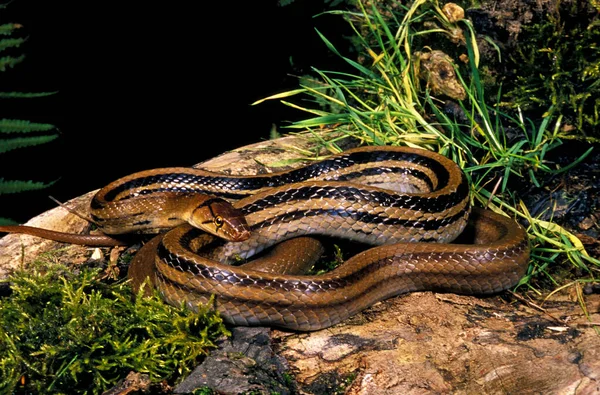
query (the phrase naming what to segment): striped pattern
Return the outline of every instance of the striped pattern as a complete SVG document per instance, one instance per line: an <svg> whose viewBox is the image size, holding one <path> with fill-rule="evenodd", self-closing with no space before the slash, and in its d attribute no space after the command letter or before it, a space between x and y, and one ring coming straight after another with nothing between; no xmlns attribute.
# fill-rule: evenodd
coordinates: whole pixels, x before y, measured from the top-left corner
<svg viewBox="0 0 600 395"><path fill-rule="evenodd" d="M190 308L209 301L211 295L217 295L215 306L230 323L238 325L272 325L298 330L315 330L336 324L376 302L401 293L427 289L436 291L487 294L497 292L512 286L521 278L527 265L529 247L524 231L511 220L488 211L475 210L475 223L483 223L492 241L482 245L430 244L414 243L386 245L373 248L355 256L330 273L318 276L305 276L272 274L221 264L196 256L191 245L205 237L192 228L179 228L169 233L157 250L157 281L166 299L172 303L186 301Z"/></svg>
<svg viewBox="0 0 600 395"><path fill-rule="evenodd" d="M173 230L152 239L139 250L129 268L129 276L138 288L150 275L168 303L179 305L184 302L192 309L211 300L227 322L237 325L271 325L297 330L315 330L333 325L378 301L400 293L421 290L486 294L500 291L515 285L527 270L529 246L525 230L512 220L489 211L469 208L468 181L458 166L443 156L424 150L394 147L367 147L349 151L295 170L257 176L237 177L184 168L155 169L127 176L103 188L92 201L92 217L105 233L156 232L176 226ZM376 246L353 257L333 271L322 276L302 276L295 257L305 266L322 248L315 239L295 237L315 234L344 237ZM118 238L68 234L24 226L3 226L0 231L24 233L65 242L88 245L123 245ZM242 266L227 265L239 258L247 258L282 240L269 254ZM473 244L449 244L468 226L473 238ZM236 242L223 243L191 226ZM282 269L281 260L289 262ZM278 264L267 268L269 262Z"/></svg>
<svg viewBox="0 0 600 395"><path fill-rule="evenodd" d="M250 198L246 203L235 203L246 217L273 207L293 204L298 201L306 201L318 199L342 199L362 204L368 201L379 205L429 213L442 212L448 207L459 205L465 206L468 187L464 174L448 159L427 151L396 147L371 147L352 150L294 170L253 176L226 176L202 170L189 168L172 168L156 169L133 174L109 184L95 195L91 203L91 218L105 234L141 233L156 233L185 223L199 204L198 196L209 196L222 198L233 202ZM350 183L349 186L333 185L326 191L321 190L323 184L289 187L292 183L323 182ZM405 194L392 195L376 186L394 187ZM304 215L313 216L310 212L305 210ZM293 216L281 216L282 221ZM355 218L367 216L356 213ZM427 226L438 226L432 222ZM345 207L336 210L341 213ZM299 211L295 216L302 215Z"/></svg>
<svg viewBox="0 0 600 395"><path fill-rule="evenodd" d="M467 226L471 209L469 203L469 186L465 175L455 163L437 153L404 147L366 147L348 151L294 170L254 176L227 176L194 169L170 168L138 173L117 181L100 191L93 204L97 216L102 217L114 207L173 195L180 199L200 193L228 199L246 220L250 230L250 238L240 242L217 242L188 225L180 226L166 234L158 244L154 243L140 256L150 256L155 269L155 281L168 303L179 304L183 301L192 309L215 296L214 303L227 322L238 325L272 325L298 330L315 330L335 324L376 302L399 293L425 289L467 293L492 293L514 285L524 273L528 259L529 249L525 232L514 221L487 211L476 211L473 224L478 239L485 239L485 245L449 245ZM266 272L258 265L248 268L230 265L240 259L246 259L277 243L304 235L324 235L340 237L377 246L352 258L333 271L322 276L284 275L271 268ZM135 272L146 263L134 261L129 271ZM153 225L157 224L156 215L151 214ZM145 211L129 209L133 213Z"/></svg>
<svg viewBox="0 0 600 395"><path fill-rule="evenodd" d="M400 172L407 178L411 176L428 184L429 189L442 188L448 181L448 169L432 158L416 150L412 152L400 150L391 150L384 147L371 150L354 150L301 168L283 172L251 176L227 176L203 170L190 168L167 168L150 170L136 173L118 180L108 185L96 194L91 203L92 211L100 210L108 204L158 193L174 193L178 194L203 193L229 199L238 199L255 194L263 190L302 181L330 180L359 182L367 176L382 175L387 179L385 173Z"/></svg>

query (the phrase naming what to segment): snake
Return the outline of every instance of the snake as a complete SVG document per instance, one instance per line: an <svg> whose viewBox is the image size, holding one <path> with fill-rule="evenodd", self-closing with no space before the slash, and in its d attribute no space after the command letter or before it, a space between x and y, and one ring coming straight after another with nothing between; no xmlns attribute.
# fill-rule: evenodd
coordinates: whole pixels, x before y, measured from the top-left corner
<svg viewBox="0 0 600 395"><path fill-rule="evenodd" d="M469 182L464 172L455 162L436 152L418 148L391 146L366 146L348 150L290 170L247 176L223 174L194 168L174 167L141 171L115 181L100 190L90 203L91 220L105 233L90 241L90 235L69 238L68 234L36 233L35 228L0 227L0 231L27 233L79 244L116 245L124 243L118 237L129 232L160 234L146 243L135 256L128 271L136 289L149 279L170 305L186 305L194 311L204 304L216 309L227 323L234 325L277 327L296 331L314 331L340 323L377 302L408 292L428 291L483 295L498 293L516 285L527 271L530 248L526 230L511 217L471 206ZM369 247L325 274L305 274L306 270L322 252L322 247L313 240L314 236L339 237Z"/></svg>

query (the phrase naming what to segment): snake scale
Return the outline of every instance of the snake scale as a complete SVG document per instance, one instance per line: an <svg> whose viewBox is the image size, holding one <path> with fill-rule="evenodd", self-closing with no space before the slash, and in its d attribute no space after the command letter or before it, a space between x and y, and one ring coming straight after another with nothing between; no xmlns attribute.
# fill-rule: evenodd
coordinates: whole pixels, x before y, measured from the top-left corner
<svg viewBox="0 0 600 395"><path fill-rule="evenodd" d="M183 302L193 309L211 300L226 322L236 325L268 325L303 331L325 328L340 322L378 301L406 292L428 290L469 294L492 294L514 286L525 273L529 258L529 243L524 229L510 218L489 211L470 207L468 180L458 165L440 154L420 149L384 146L355 148L293 170L253 176L233 176L184 167L147 170L119 179L99 191L92 201L90 209L92 219L107 236L131 232L148 233L172 229L152 239L138 252L129 271L135 285L139 286L149 276L169 303L178 305ZM374 246L349 259L335 269L323 275L307 275L300 272L322 251L308 235L340 237ZM122 243L118 238L82 235L35 233L37 228L0 227L0 231L28 233L67 242L101 245ZM238 264L285 240L263 261ZM465 244L452 243L466 229L472 240ZM297 257L303 265L288 264L288 260ZM285 261L286 268L269 267Z"/></svg>

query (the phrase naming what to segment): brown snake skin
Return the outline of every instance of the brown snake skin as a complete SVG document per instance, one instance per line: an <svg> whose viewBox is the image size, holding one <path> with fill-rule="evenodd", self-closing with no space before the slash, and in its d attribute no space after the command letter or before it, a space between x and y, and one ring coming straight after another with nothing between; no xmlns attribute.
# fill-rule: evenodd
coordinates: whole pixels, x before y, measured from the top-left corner
<svg viewBox="0 0 600 395"><path fill-rule="evenodd" d="M317 276L272 274L200 259L189 247L190 238L201 237L194 229L184 226L168 233L158 248L160 254L151 253L156 265L156 282L168 302L176 305L182 301L192 307L208 301L211 295L216 295L215 306L227 322L236 325L268 325L303 331L319 330L338 323L379 301L402 293L423 290L469 294L491 294L514 286L525 273L528 262L529 248L525 232L510 219L487 210L474 210L472 224L478 245L452 244L399 243L371 248L351 258L329 273Z"/></svg>
<svg viewBox="0 0 600 395"><path fill-rule="evenodd" d="M209 232L223 237L225 225L235 227L244 218L249 229L229 238L244 241L223 243L189 225L181 225L147 243L136 256L130 268L130 276L137 287L149 276L168 302L177 305L184 302L192 309L211 300L226 322L236 325L266 325L304 331L325 328L340 322L376 302L401 293L423 290L476 294L491 294L514 286L525 273L529 258L528 238L523 228L510 218L485 210L469 208L468 183L462 171L454 162L434 152L403 147L363 147L344 152L295 170L256 176L231 176L184 168L155 169L128 176L103 188L92 202L92 218L100 225L106 222L113 235L132 230L144 232L179 224L198 212L195 222L209 225ZM307 235L324 235L340 237L377 246L356 255L331 272L317 276L298 274L299 268L276 269L266 268L263 263L237 266L230 264L246 259L283 240L293 239L277 249L307 261L304 254L318 256L321 250L312 241L294 238ZM152 207L160 200L167 200L170 207L177 207L170 196L192 202L198 193L213 196L185 206L188 214L176 216L163 212L159 220L150 209L141 209L138 203L150 198ZM466 228L471 237L467 244L449 244ZM277 255L266 264L284 259ZM224 221L230 214L234 221ZM122 230L118 222L127 224Z"/></svg>
<svg viewBox="0 0 600 395"><path fill-rule="evenodd" d="M423 168L399 181L377 175L368 167L359 171L371 175L350 180L388 188L397 182L413 185L418 191L402 192L381 196L376 186L328 198L331 191L343 189L349 180L339 174L357 173L356 166L346 172L338 168L333 175L317 178L337 181L312 181L276 186L235 202L234 206L243 212L251 229L250 239L240 243L230 243L214 248L210 238L190 226L179 227L144 248L132 263L131 274L137 284L150 275L169 303L178 304L183 301L191 308L209 301L212 294L214 305L228 323L236 325L266 325L304 331L323 329L340 322L378 301L405 292L427 290L473 294L491 294L514 286L525 273L529 258L529 243L524 229L511 219L487 210L473 209L469 221L470 244L448 244L464 229L469 208L463 173L454 163L437 154L426 151L395 147L368 147L345 152L339 156L380 151L422 155L439 163L449 172L447 178ZM373 244L387 244L361 252L326 275L308 276L291 269L284 274L255 264L236 266L216 262L232 263L232 256L247 258L278 241L308 234L327 234ZM409 161L397 160L399 164L371 158L365 162L377 169L384 167L421 168ZM421 203L415 196L422 197L427 204L447 200L446 204L423 214L417 209ZM307 246L283 248L298 255L311 250ZM347 214L364 209L365 213L380 213L374 218ZM290 197L307 185L317 187L301 196ZM431 180L432 188L422 185L423 178ZM373 202L373 196L365 197L366 191L372 192L379 201ZM414 243L414 241L436 241L440 243ZM323 207L329 207L328 213L322 213ZM210 244L209 252L203 251Z"/></svg>

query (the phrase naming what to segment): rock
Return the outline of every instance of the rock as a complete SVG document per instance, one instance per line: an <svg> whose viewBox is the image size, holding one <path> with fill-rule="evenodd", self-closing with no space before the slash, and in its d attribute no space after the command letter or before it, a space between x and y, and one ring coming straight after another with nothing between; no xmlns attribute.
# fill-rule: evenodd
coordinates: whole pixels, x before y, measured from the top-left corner
<svg viewBox="0 0 600 395"><path fill-rule="evenodd" d="M69 245L26 235L10 234L0 239L0 280L5 278L17 268L25 267L36 259L41 254L51 251L55 259L61 259L65 261L80 261L82 255L88 255L88 248L74 245ZM26 225L58 231L76 233L82 233L89 230L89 223L62 207L57 208L47 211L33 218L24 225ZM64 206L81 213L87 215L90 200L97 191L93 191L66 202Z"/></svg>
<svg viewBox="0 0 600 395"><path fill-rule="evenodd" d="M600 359L600 336L590 327L576 325L587 322L576 302L555 303L544 312L534 310L520 303L507 303L500 297L482 298L425 292L405 295L382 302L341 325L308 334L273 333L278 340L276 351L286 359L302 393L315 394L341 393L350 394L503 394L508 393L531 394L587 394L600 393ZM570 325L552 319L553 315L570 317ZM596 297L589 305L600 306L600 297ZM600 322L600 314L596 313L591 319Z"/></svg>
<svg viewBox="0 0 600 395"><path fill-rule="evenodd" d="M252 328L244 327L232 328L232 337L218 344L218 349L214 351L180 384L174 389L174 393L188 393L203 387L207 387L220 394L239 394L243 393L288 395L293 393L293 383L286 379L285 373L286 369L284 359L274 354L271 344L270 329L259 327Z"/></svg>

